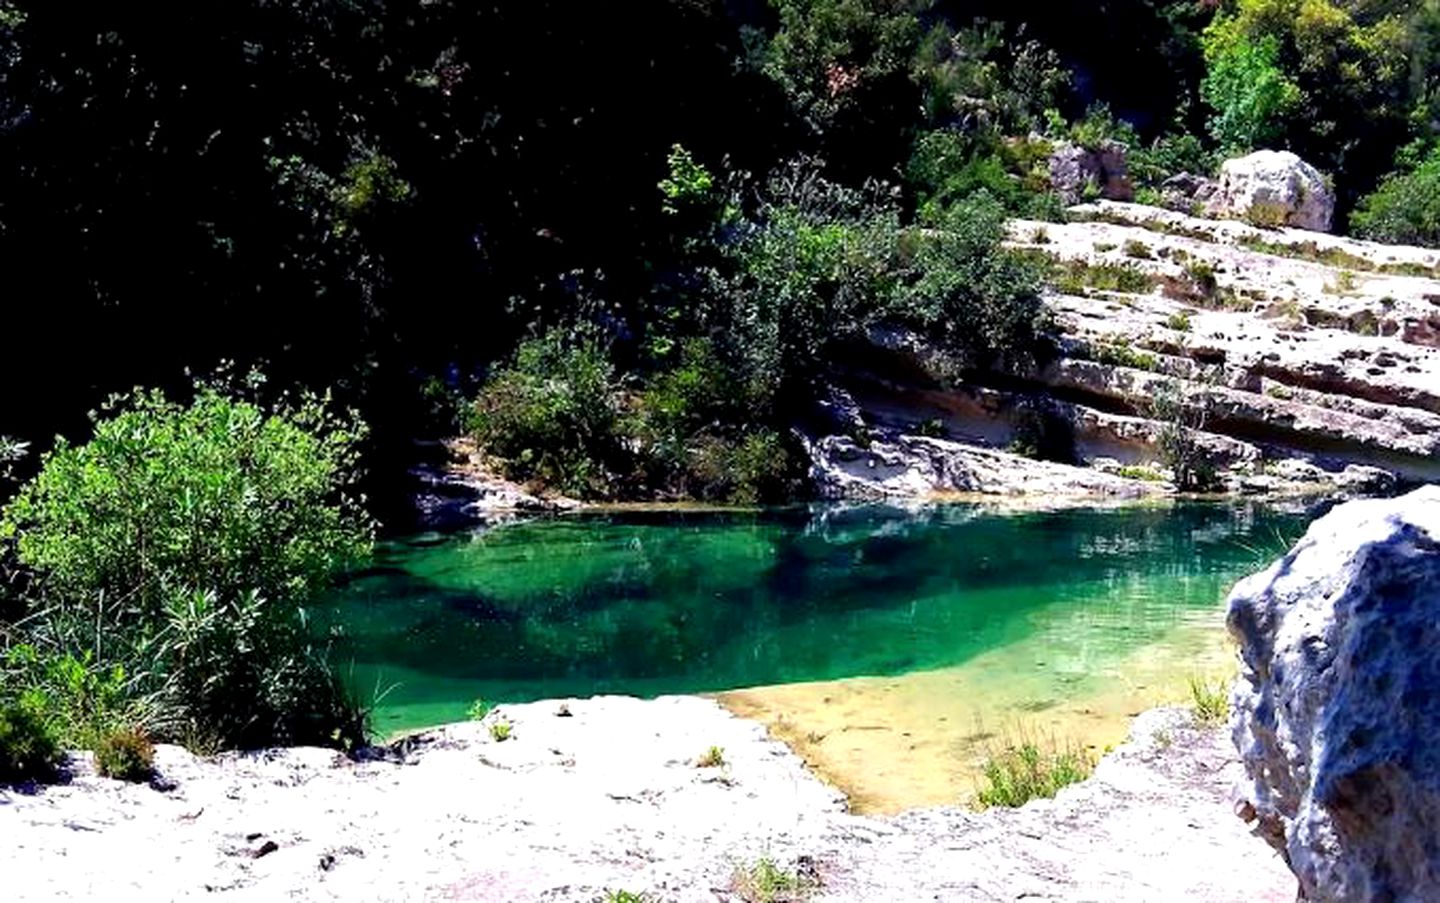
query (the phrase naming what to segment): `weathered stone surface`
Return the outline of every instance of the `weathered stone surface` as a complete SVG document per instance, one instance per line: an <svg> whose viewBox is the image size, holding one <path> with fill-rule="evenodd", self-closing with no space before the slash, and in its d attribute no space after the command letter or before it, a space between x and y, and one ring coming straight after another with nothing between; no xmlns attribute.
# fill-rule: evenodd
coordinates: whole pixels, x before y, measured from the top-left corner
<svg viewBox="0 0 1440 903"><path fill-rule="evenodd" d="M1215 215L1257 221L1266 225L1285 226L1321 232L1330 231L1335 203L1334 194L1318 171L1291 152L1264 150L1226 161L1222 166L1218 186L1210 202L1210 211Z"/></svg>
<svg viewBox="0 0 1440 903"><path fill-rule="evenodd" d="M1219 186L1215 180L1189 173L1180 173L1165 180L1161 186L1161 198L1166 207L1184 213L1190 213L1198 206L1209 204Z"/></svg>
<svg viewBox="0 0 1440 903"><path fill-rule="evenodd" d="M485 460L472 440L460 438L441 443L439 459L421 462L411 469L410 475L416 486L413 496L417 525L421 529L445 529L470 525L493 525L529 515L573 510L581 505L578 501L560 496L539 495L499 475Z"/></svg>
<svg viewBox="0 0 1440 903"><path fill-rule="evenodd" d="M811 477L821 498L878 499L925 496L948 493L972 493L1002 495L1040 495L1084 497L1137 498L1162 492L1162 485L1123 478L1092 469L1034 460L999 450L932 437L886 432L861 445L851 436L831 435L805 440L811 464Z"/></svg>
<svg viewBox="0 0 1440 903"><path fill-rule="evenodd" d="M27 793L0 786L0 871L6 903L98 900L506 901L512 903L593 903L621 889L669 903L709 903L740 899L729 888L734 869L761 856L818 877L817 901L1109 901L1203 900L1209 903L1290 903L1294 884L1277 858L1247 836L1225 797L1240 768L1221 732L1195 730L1185 710L1155 710L1138 718L1129 743L1101 761L1094 778L1021 809L976 813L959 806L916 811L892 819L850 816L839 793L821 783L795 754L769 737L760 725L734 717L710 700L682 696L646 701L610 697L568 701L569 717L557 717L558 701L504 707L490 716L512 722L512 738L498 744L478 722L433 730L358 763L326 750L275 750L203 760L174 747L160 747L157 762L169 792L96 777L83 760L72 783ZM724 747L724 767L696 768L694 760L712 744Z"/></svg>
<svg viewBox="0 0 1440 903"><path fill-rule="evenodd" d="M1074 204L1087 199L1086 192L1095 192L1099 197L1117 201L1130 201L1135 195L1128 175L1127 147L1119 142L1107 141L1092 149L1069 143L1057 144L1050 159L1050 179L1052 189L1068 204Z"/></svg>
<svg viewBox="0 0 1440 903"><path fill-rule="evenodd" d="M1317 901L1440 900L1440 693L1440 487L1430 486L1398 499L1350 503L1314 523L1299 544L1271 568L1240 583L1230 597L1228 624L1241 646L1242 672L1234 692L1233 737L1250 778L1242 811L1257 822L1259 833L1286 857L1307 899Z"/></svg>

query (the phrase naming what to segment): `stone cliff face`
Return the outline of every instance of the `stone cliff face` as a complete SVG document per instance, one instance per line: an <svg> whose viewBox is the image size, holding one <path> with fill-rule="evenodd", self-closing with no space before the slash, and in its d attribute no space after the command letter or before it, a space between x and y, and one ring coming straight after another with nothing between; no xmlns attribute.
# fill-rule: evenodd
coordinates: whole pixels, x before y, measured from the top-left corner
<svg viewBox="0 0 1440 903"><path fill-rule="evenodd" d="M987 385L946 381L944 363L913 336L878 330L841 379L831 411L836 427L810 437L817 481L828 495L899 495L957 491L1139 495L1169 491L1164 456L1158 451L1167 423L1156 412L1155 398L1170 392L1194 412L1186 432L1219 468L1223 489L1259 494L1314 489L1374 491L1405 481L1440 480L1440 251L1382 245L1291 229L1263 229L1237 221L1213 221L1148 207L1104 201L1073 208L1069 223L1014 222L1010 232L1014 246L1054 261L1060 287L1048 300L1060 330L1059 357L1027 381ZM1074 467L1037 464L1006 453L1034 416L1037 398L1049 418L1062 420L1073 431Z"/></svg>

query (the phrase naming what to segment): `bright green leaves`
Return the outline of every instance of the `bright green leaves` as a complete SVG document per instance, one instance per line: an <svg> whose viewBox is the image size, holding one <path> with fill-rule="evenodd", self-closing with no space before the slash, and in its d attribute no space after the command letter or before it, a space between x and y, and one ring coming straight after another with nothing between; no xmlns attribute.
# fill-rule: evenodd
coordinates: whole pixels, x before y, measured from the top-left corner
<svg viewBox="0 0 1440 903"><path fill-rule="evenodd" d="M1301 103L1300 89L1279 67L1279 40L1270 34L1257 39L1217 31L1206 44L1209 71L1202 85L1202 97L1216 112L1208 124L1212 135L1223 146L1245 150L1265 146L1284 136L1288 121Z"/></svg>

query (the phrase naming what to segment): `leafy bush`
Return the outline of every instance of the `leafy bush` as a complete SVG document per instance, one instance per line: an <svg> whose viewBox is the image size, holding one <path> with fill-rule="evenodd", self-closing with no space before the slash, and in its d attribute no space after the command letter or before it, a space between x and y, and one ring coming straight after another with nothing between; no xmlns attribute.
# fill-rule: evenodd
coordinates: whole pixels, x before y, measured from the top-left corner
<svg viewBox="0 0 1440 903"><path fill-rule="evenodd" d="M16 643L7 650L0 662L0 689L10 696L23 696L35 710L53 725L60 743L69 748L93 749L101 738L123 724L141 722L147 718L147 701L136 698L136 687L121 664L99 665L89 649L79 655L42 649L28 643Z"/></svg>
<svg viewBox="0 0 1440 903"><path fill-rule="evenodd" d="M733 439L702 433L692 441L685 476L687 490L696 498L748 505L782 500L792 496L796 488L795 459L779 432L756 427Z"/></svg>
<svg viewBox="0 0 1440 903"><path fill-rule="evenodd" d="M1042 750L1041 745L1031 740L1024 740L992 754L983 766L984 785L977 792L977 806L982 809L996 806L1019 807L1034 799L1051 798L1062 788L1086 779L1095 766L1090 757L1077 749L1067 747Z"/></svg>
<svg viewBox="0 0 1440 903"><path fill-rule="evenodd" d="M473 407L470 425L476 438L488 452L499 458L507 477L535 481L581 498L605 495L612 481L614 466L620 454L617 426L620 411L616 378L605 347L592 335L572 336L557 328L542 336L521 342L510 363L495 372L481 391Z"/></svg>
<svg viewBox="0 0 1440 903"><path fill-rule="evenodd" d="M893 314L921 329L970 368L1024 372L1050 353L1048 312L1040 298L1041 277L1039 268L1026 258L1003 247L1005 211L984 193L949 209L925 231L909 235L912 277L897 293Z"/></svg>
<svg viewBox="0 0 1440 903"><path fill-rule="evenodd" d="M133 729L122 729L106 735L95 748L95 760L97 772L102 776L129 782L141 782L149 780L153 773L154 759L154 747L143 732Z"/></svg>
<svg viewBox="0 0 1440 903"><path fill-rule="evenodd" d="M92 441L76 447L61 439L44 458L41 471L7 507L1 532L16 539L21 561L45 574L47 590L68 608L104 594L141 618L157 617L176 592L204 589L226 597L250 590L275 598L307 599L327 585L333 573L367 554L371 525L351 490L356 479L357 445L366 432L357 419L333 415L323 399L313 398L268 412L260 404L231 397L215 385L198 384L193 402L183 407L157 390L113 398L95 421Z"/></svg>
<svg viewBox="0 0 1440 903"><path fill-rule="evenodd" d="M807 400L830 350L862 334L897 284L901 232L895 203L883 186L871 184L863 190L850 189L824 179L813 163L798 160L771 175L757 213L727 249L728 273L717 278L709 321L720 354L731 367L741 397L752 410L767 412L802 398Z"/></svg>
<svg viewBox="0 0 1440 903"><path fill-rule="evenodd" d="M1128 158L1128 168L1132 179L1142 189L1156 189L1172 176L1182 173L1208 176L1218 168L1220 162L1214 152L1207 150L1198 137L1187 133L1165 135L1158 138L1148 147L1140 146L1132 148Z"/></svg>
<svg viewBox="0 0 1440 903"><path fill-rule="evenodd" d="M55 730L32 699L22 697L8 702L0 701L0 783L15 783L33 780L47 780L53 778L63 760L59 739Z"/></svg>
<svg viewBox="0 0 1440 903"><path fill-rule="evenodd" d="M1381 242L1418 245L1440 249L1440 150L1436 150L1413 171L1391 175L1371 194L1361 199L1351 217L1351 229L1361 237Z"/></svg>
<svg viewBox="0 0 1440 903"><path fill-rule="evenodd" d="M328 585L334 573L367 554L373 527L353 492L362 426L354 417L333 413L326 399L308 396L267 406L254 399L262 383L257 376L241 387L199 382L188 406L147 390L113 399L95 420L92 441L78 447L62 441L43 459L41 471L9 504L0 531L15 540L21 562L39 572L42 603L24 625L23 643L8 655L3 685L27 687L79 743L91 745L118 722L140 718L157 736L203 747L252 747L279 743L355 745L364 741L363 715L342 688L309 630L303 606Z"/></svg>
<svg viewBox="0 0 1440 903"><path fill-rule="evenodd" d="M513 726L510 722L503 720L497 720L492 722L489 728L489 732L492 738L496 742L505 742L513 736Z"/></svg>

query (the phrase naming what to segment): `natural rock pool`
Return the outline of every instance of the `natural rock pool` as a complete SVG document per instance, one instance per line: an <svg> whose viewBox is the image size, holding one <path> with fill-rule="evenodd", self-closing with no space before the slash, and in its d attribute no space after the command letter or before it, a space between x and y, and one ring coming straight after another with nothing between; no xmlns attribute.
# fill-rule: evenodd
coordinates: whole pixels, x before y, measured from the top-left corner
<svg viewBox="0 0 1440 903"><path fill-rule="evenodd" d="M1272 560L1309 519L1256 504L1186 504L1004 513L983 505L954 503L907 510L881 506L820 507L746 513L676 509L594 512L450 536L424 535L383 544L371 568L355 576L322 615L337 628L339 661L361 693L382 692L375 725L383 733L462 719L476 697L495 703L602 694L718 693L731 710L763 720L868 812L955 801L970 792L978 759L1005 736L1039 734L1098 748L1123 739L1129 716L1150 705L1183 696L1189 677L1225 674L1231 666L1222 631L1222 596L1234 580Z"/></svg>

